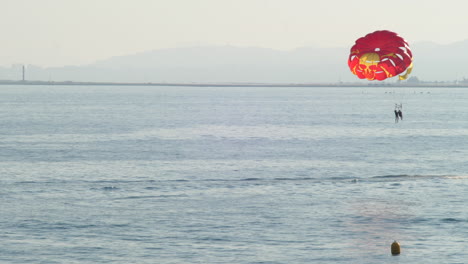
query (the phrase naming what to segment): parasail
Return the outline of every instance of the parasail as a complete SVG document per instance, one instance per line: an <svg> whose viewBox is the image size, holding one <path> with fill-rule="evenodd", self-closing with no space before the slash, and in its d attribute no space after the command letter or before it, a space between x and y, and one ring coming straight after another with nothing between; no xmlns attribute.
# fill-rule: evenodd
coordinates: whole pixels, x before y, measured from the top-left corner
<svg viewBox="0 0 468 264"><path fill-rule="evenodd" d="M385 30L380 30L369 34L356 40L355 45L351 48L348 60L348 65L352 73L361 79L373 80L377 80L381 81L398 75L400 80L405 80L412 70L412 53L407 42L396 33ZM402 76L400 74L406 71Z"/></svg>

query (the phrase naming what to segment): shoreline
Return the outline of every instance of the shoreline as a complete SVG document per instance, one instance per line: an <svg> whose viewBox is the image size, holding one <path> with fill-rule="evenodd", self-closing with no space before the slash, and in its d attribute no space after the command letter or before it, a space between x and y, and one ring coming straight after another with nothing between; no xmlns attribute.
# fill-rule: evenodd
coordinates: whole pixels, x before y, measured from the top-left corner
<svg viewBox="0 0 468 264"><path fill-rule="evenodd" d="M310 88L319 87L380 87L385 88L392 87L399 88L397 87L430 88L468 88L468 83L387 83L377 83L375 82L366 84L362 83L348 83L344 82L332 83L194 83L196 82L187 83L145 82L91 82L69 81L30 81L0 80L0 85L46 85L75 86L79 85L96 86L156 86L201 87L312 87Z"/></svg>

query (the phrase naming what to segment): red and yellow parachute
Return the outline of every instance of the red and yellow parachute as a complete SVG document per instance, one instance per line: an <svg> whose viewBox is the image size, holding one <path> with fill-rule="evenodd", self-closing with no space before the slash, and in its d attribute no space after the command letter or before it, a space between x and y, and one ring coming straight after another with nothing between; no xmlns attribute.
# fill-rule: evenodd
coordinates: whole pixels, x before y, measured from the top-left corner
<svg viewBox="0 0 468 264"><path fill-rule="evenodd" d="M385 30L380 31L376 31L356 40L355 45L351 47L348 63L351 72L361 79L376 80L381 81L393 77L402 73L406 70L405 74L399 76L400 80L405 80L412 70L412 53L407 42L396 33Z"/></svg>

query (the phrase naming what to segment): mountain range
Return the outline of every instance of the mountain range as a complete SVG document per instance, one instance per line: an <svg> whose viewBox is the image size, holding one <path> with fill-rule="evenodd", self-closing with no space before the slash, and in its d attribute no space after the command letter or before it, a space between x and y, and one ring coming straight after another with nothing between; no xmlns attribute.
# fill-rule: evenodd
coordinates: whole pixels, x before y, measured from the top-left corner
<svg viewBox="0 0 468 264"><path fill-rule="evenodd" d="M26 80L60 81L121 82L129 82L222 83L323 83L352 82L359 80L348 70L347 63L349 47L326 48L314 47L306 47L285 51L254 47L216 46L205 46L154 50L125 56L113 57L87 65L46 68L30 65L26 66ZM445 45L428 42L422 42L411 45L414 59L414 69L412 75L423 81L450 81L461 80L468 76L468 40ZM7 80L22 79L21 65L16 65L9 68L0 68L0 79Z"/></svg>

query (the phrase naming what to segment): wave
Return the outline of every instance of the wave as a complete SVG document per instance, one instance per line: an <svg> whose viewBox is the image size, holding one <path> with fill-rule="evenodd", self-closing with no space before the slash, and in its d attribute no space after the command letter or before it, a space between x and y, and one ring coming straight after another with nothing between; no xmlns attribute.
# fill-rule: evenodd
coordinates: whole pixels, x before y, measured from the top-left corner
<svg viewBox="0 0 468 264"><path fill-rule="evenodd" d="M395 180L416 179L435 179L439 178L452 179L467 179L468 175L450 175L442 174L444 175L430 174L391 174L387 175L380 175L371 177L371 179L380 180Z"/></svg>
<svg viewBox="0 0 468 264"><path fill-rule="evenodd" d="M176 195L135 195L124 197L116 198L116 200L142 199L159 199L170 198L174 198L187 197L187 195L185 194L180 194Z"/></svg>
<svg viewBox="0 0 468 264"><path fill-rule="evenodd" d="M440 220L442 221L440 222L447 223L464 223L468 222L468 219L464 219L452 218L444 218Z"/></svg>
<svg viewBox="0 0 468 264"><path fill-rule="evenodd" d="M39 220L34 220L36 219L32 220L25 220L20 222L16 224L15 228L28 229L33 229L56 230L79 229L83 229L98 228L99 226L95 224L80 223L68 222L50 222Z"/></svg>
<svg viewBox="0 0 468 264"><path fill-rule="evenodd" d="M16 146L19 144L32 144L46 148L50 148L56 144L71 144L103 142L119 142L132 140L199 140L203 139L218 140L234 139L247 140L257 140L261 139L274 140L316 140L340 138L390 138L419 137L468 137L468 129L464 128L453 128L449 129L441 128L407 128L403 130L395 128L387 129L382 129L382 127L366 127L327 125L261 125L253 126L241 125L237 126L217 125L196 125L191 127L145 129L133 131L128 133L74 134L53 134L11 135L3 140L2 144L6 146Z"/></svg>
<svg viewBox="0 0 468 264"><path fill-rule="evenodd" d="M391 174L389 175L385 175L373 176L372 178L378 179L381 178L383 179L388 178L404 178L415 177L415 175L401 174L394 174L396 175ZM421 175L416 175L419 176Z"/></svg>
<svg viewBox="0 0 468 264"><path fill-rule="evenodd" d="M113 186L104 186L106 187L102 187L101 190L108 191L113 191L120 190L120 188Z"/></svg>
<svg viewBox="0 0 468 264"><path fill-rule="evenodd" d="M275 181L303 181L320 180L324 180L323 178L305 177L282 177L268 178L248 177L249 178L231 179L221 179L223 178L217 179L206 179L200 180L198 181L215 182L244 182L263 181L270 181L268 182Z"/></svg>

